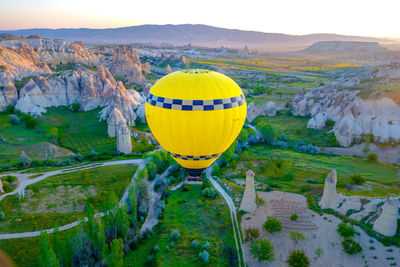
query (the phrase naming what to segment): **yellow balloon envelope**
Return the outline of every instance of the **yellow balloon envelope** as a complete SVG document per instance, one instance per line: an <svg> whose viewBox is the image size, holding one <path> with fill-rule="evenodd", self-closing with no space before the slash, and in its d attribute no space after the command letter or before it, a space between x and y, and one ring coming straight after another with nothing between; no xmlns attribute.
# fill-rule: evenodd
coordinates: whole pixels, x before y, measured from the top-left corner
<svg viewBox="0 0 400 267"><path fill-rule="evenodd" d="M145 106L146 118L151 131L160 144L180 165L186 169L191 176L199 176L203 170L212 164L235 140L242 129L246 116L247 107L244 95L240 87L230 78L217 72L206 70L184 70L175 72L165 76L155 83L150 90Z"/></svg>

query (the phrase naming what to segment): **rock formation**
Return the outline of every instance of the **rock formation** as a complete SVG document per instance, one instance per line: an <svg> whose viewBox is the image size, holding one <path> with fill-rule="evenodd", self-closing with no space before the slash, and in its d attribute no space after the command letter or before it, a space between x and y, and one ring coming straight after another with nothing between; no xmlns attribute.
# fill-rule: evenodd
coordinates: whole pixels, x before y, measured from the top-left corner
<svg viewBox="0 0 400 267"><path fill-rule="evenodd" d="M396 201L392 199L387 199L385 203L382 208L382 212L380 216L378 217L373 226L373 229L379 233L380 233L386 236L393 236L395 235L397 230L397 226L398 208L396 204Z"/></svg>
<svg viewBox="0 0 400 267"><path fill-rule="evenodd" d="M129 46L119 46L112 50L113 58L109 66L110 71L115 75L126 77L127 81L130 83L135 83L145 85L147 82L142 73L142 66L137 53L136 50Z"/></svg>
<svg viewBox="0 0 400 267"><path fill-rule="evenodd" d="M145 62L142 66L144 72L146 73L150 73L151 71L151 66L149 62Z"/></svg>
<svg viewBox="0 0 400 267"><path fill-rule="evenodd" d="M168 64L165 69L165 73L168 74L173 72L173 71L169 64Z"/></svg>
<svg viewBox="0 0 400 267"><path fill-rule="evenodd" d="M190 61L183 55L182 55L181 59L183 63L184 63L186 67L189 67Z"/></svg>
<svg viewBox="0 0 400 267"><path fill-rule="evenodd" d="M143 103L136 111L137 118L138 117L140 118L142 123L146 123L145 108L145 104Z"/></svg>
<svg viewBox="0 0 400 267"><path fill-rule="evenodd" d="M0 194L4 193L2 182L1 177L0 180Z"/></svg>
<svg viewBox="0 0 400 267"><path fill-rule="evenodd" d="M28 113L38 115L45 112L45 107L56 106L68 106L76 102L80 103L83 110L86 111L108 104L116 89L117 83L111 74L107 69L100 65L99 70L95 73L84 69L80 69L70 72L65 72L57 76L51 76L46 79L42 75L30 80L19 92L19 98L16 104L16 109L24 113Z"/></svg>
<svg viewBox="0 0 400 267"><path fill-rule="evenodd" d="M117 144L117 150L125 154L128 154L132 152L131 133L131 131L129 127L127 126L125 122L121 121L119 127L118 125Z"/></svg>
<svg viewBox="0 0 400 267"><path fill-rule="evenodd" d="M242 210L250 213L255 212L257 208L256 199L256 194L254 184L254 172L250 170L249 169L246 173L246 186L245 190L239 210Z"/></svg>
<svg viewBox="0 0 400 267"><path fill-rule="evenodd" d="M293 115L302 116L311 116L307 126L310 128L321 128L325 126L325 122L329 119L335 122L333 131L339 143L343 146L350 146L353 142L354 138L362 138L363 135L372 134L377 142L388 142L400 140L400 119L399 121L400 107L391 98L383 97L376 99L364 99L358 96L359 91L355 90L346 90L347 87L355 85L361 81L357 78L351 78L336 82L328 83L327 85L312 89L306 93L299 92L292 101Z"/></svg>
<svg viewBox="0 0 400 267"><path fill-rule="evenodd" d="M319 204L320 204L321 208L330 208L334 209L338 207L339 205L339 201L337 191L336 193L337 174L335 169L333 169L331 173L326 177L325 182L323 194Z"/></svg>
<svg viewBox="0 0 400 267"><path fill-rule="evenodd" d="M375 68L374 77L375 78L381 78L396 79L400 79L400 63L393 63L391 64L379 66Z"/></svg>
<svg viewBox="0 0 400 267"><path fill-rule="evenodd" d="M73 152L67 149L48 142L41 142L28 146L22 146L18 149L21 150L24 154L30 158L39 159L45 160L45 159L49 160L53 159L66 157L75 155Z"/></svg>
<svg viewBox="0 0 400 267"><path fill-rule="evenodd" d="M136 118L135 110L144 102L144 98L136 91L132 89L126 90L122 82L118 82L115 90L109 102L105 108L101 112L100 119L106 119L114 108L118 109L122 114L126 121L129 126L134 126Z"/></svg>
<svg viewBox="0 0 400 267"><path fill-rule="evenodd" d="M1 85L0 86L0 111L2 111L4 110L6 106L10 105L14 106L16 104L18 97L18 93L14 85L10 82L6 82L5 84Z"/></svg>
<svg viewBox="0 0 400 267"><path fill-rule="evenodd" d="M109 137L116 137L118 134L118 128L121 122L126 123L126 120L118 109L114 107L109 116L107 120L108 128L108 133Z"/></svg>
<svg viewBox="0 0 400 267"><path fill-rule="evenodd" d="M383 47L377 42L369 42L347 41L320 41L322 42L317 42L305 49L305 51L314 52L355 52L353 51L360 52L378 52L388 50Z"/></svg>
<svg viewBox="0 0 400 267"><path fill-rule="evenodd" d="M274 116L276 115L278 110L280 110L284 109L285 102L276 102L268 101L268 102L257 105L252 101L247 107L247 118L249 122L251 122L259 116Z"/></svg>

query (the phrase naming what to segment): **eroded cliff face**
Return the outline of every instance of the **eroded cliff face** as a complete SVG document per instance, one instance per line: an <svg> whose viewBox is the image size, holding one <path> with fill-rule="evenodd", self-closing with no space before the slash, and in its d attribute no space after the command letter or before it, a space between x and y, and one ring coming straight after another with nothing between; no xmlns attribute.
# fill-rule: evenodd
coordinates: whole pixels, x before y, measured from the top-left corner
<svg viewBox="0 0 400 267"><path fill-rule="evenodd" d="M364 99L359 96L360 90L355 90L352 87L360 82L356 77L338 82L333 82L321 87L315 88L304 94L300 92L293 100L292 105L294 115L303 116L312 116L309 121L307 127L312 128L323 128L328 119L335 121L335 125L333 130L338 141L341 145L346 147L351 145L355 138L360 138L364 135L368 134L372 134L377 142L400 141L400 106L395 103L391 98L385 97L380 97L376 99Z"/></svg>
<svg viewBox="0 0 400 267"><path fill-rule="evenodd" d="M82 42L75 42L71 43L56 39L28 38L15 38L0 41L0 111L4 110L7 105L14 105L22 112L37 115L46 112L45 108L53 106L68 106L74 103L80 103L82 110L86 111L99 107L112 107L102 112L102 119L106 119L112 108L117 107L126 118L129 125L133 125L136 118L135 111L144 101L143 97L133 89L127 90L122 83L117 83L113 75L120 75L130 83L146 85L147 81L142 74L142 66L138 55L134 49L128 46L119 46L108 51L105 55L99 50L86 47ZM49 67L74 62L66 70L53 73ZM26 77L29 79L18 92L14 85L15 82ZM87 69L84 64L97 67L97 72Z"/></svg>

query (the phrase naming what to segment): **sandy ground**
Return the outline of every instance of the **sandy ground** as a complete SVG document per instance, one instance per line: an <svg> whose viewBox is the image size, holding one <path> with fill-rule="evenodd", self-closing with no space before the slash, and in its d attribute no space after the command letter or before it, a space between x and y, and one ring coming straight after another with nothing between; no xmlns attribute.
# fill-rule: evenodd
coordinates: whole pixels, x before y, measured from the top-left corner
<svg viewBox="0 0 400 267"><path fill-rule="evenodd" d="M400 264L400 249L393 246L389 247L384 246L376 240L368 236L364 231L355 226L356 231L360 233L353 238L363 247L363 252L357 255L351 256L343 252L341 244L342 238L336 231L337 227L341 220L332 215L325 215L321 216L307 208L306 198L301 195L277 191L270 192L257 192L258 196L264 199L266 204L258 208L255 213L248 213L242 216L241 225L243 231L249 227L260 229L260 238L265 238L270 240L274 246L275 254L275 261L271 262L259 262L251 256L249 249L250 243L245 243L245 249L247 256L247 264L252 267L263 266L287 266L286 261L290 252L295 249L304 249L306 255L310 258L311 266L338 267L379 266L390 266L394 263ZM283 221L283 230L279 233L269 233L263 230L262 226L265 221L267 216L273 216L278 218ZM308 238L295 244L290 238L290 231L301 231ZM298 213L299 219L293 223L289 218L292 213ZM324 253L319 257L315 254L316 248L321 248ZM392 252L387 250L392 249Z"/></svg>

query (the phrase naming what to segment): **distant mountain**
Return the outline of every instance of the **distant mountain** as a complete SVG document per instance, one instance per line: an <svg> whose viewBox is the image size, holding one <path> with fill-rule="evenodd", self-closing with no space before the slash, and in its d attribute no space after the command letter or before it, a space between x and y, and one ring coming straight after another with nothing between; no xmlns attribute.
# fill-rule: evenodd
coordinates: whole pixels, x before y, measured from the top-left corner
<svg viewBox="0 0 400 267"><path fill-rule="evenodd" d="M388 50L383 47L377 42L366 42L346 41L320 41L322 42L317 42L306 48L305 51L310 52L380 52Z"/></svg>
<svg viewBox="0 0 400 267"><path fill-rule="evenodd" d="M83 41L93 43L147 43L151 42L157 44L168 43L176 45L182 45L190 43L193 45L213 47L225 46L229 47L242 48L246 45L251 49L270 50L289 50L303 49L316 42L325 41L357 41L387 43L395 43L391 40L366 37L340 35L332 34L286 35L288 34L270 33L221 28L206 25L196 24L197 25L189 24L174 25L168 24L166 25L144 25L118 28L98 29L90 29L86 28L72 29L68 28L58 29L31 29L8 31L0 31L0 33L9 33L22 36L36 35L48 38L58 38L70 41Z"/></svg>

